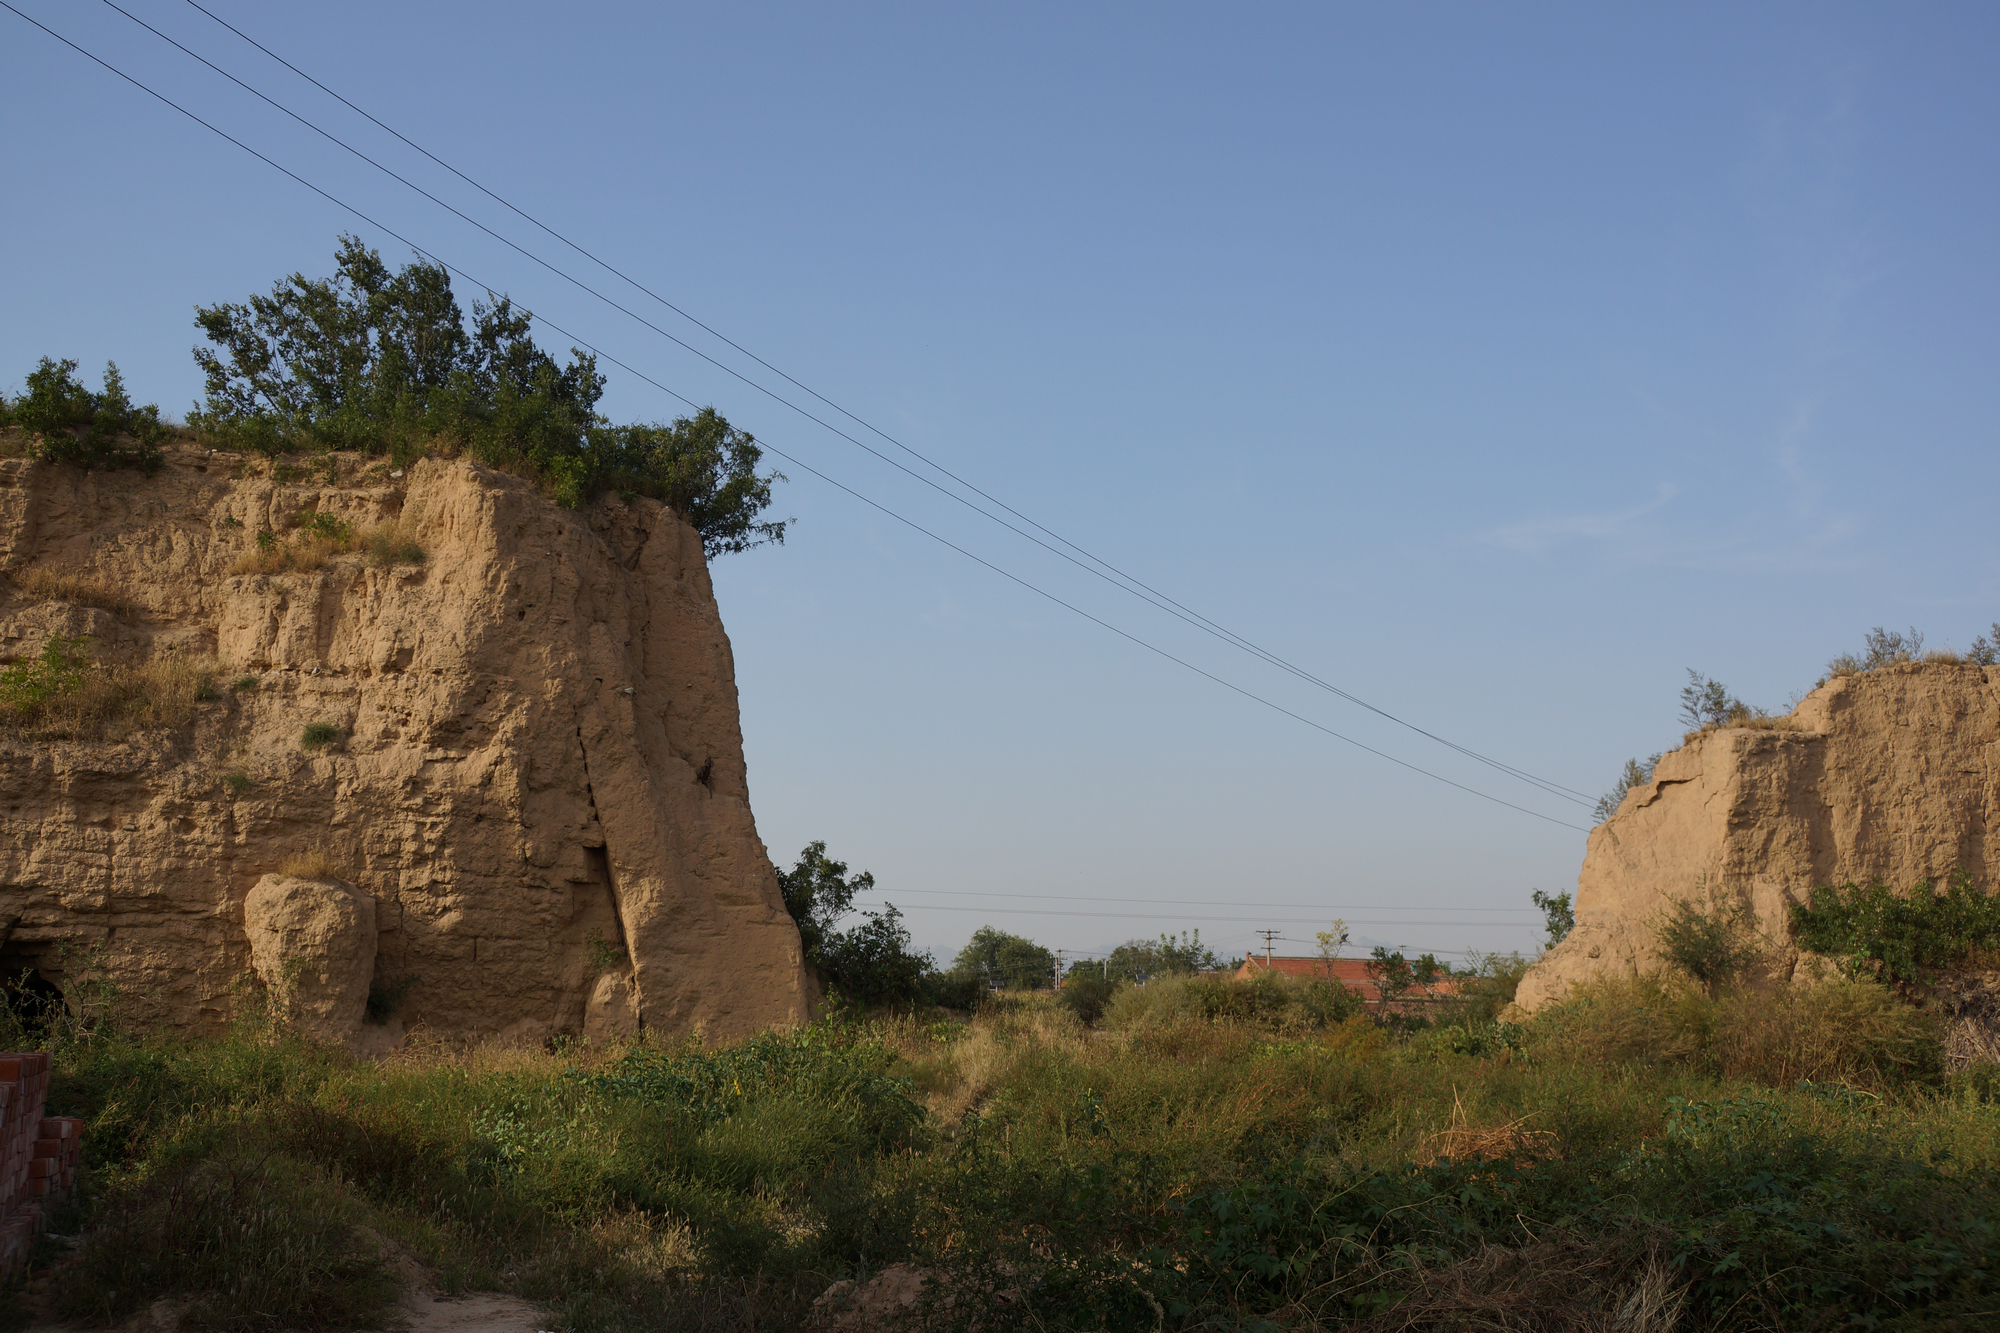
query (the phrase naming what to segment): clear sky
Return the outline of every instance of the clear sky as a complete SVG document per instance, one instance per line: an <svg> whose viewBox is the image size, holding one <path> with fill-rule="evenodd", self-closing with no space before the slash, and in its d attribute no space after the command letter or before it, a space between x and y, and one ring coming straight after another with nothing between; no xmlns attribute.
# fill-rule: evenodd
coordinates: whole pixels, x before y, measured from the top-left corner
<svg viewBox="0 0 2000 1333"><path fill-rule="evenodd" d="M1670 746L1687 667L1757 704L1781 706L1872 625L1912 626L1961 649L1999 615L2000 347L2000 9L1984 5L1012 5L204 4L400 131L801 381L1061 535L1326 681L1449 740L1595 797L1628 758ZM1530 949L1529 891L1572 886L1585 835L1412 773L1192 674L783 463L787 545L718 560L715 582L736 652L754 809L775 857L822 837L904 909L918 942L948 956L983 922L1078 951L1181 927L1237 953L1275 926L1303 953L1318 922L1343 915L1362 944ZM0 236L0 382L14 392L39 355L118 361L136 395L180 413L199 393L191 308L330 270L336 232L355 230L397 264L412 256L384 225L848 486L1161 650L1395 758L1573 825L1589 809L1556 799L1201 634L1015 537L587 296L232 87L97 0L10 2L376 219L365 224L0 10L0 115L8 148ZM127 9L560 267L615 290L612 280L176 0L121 0ZM803 402L799 392L625 287L619 299L747 375ZM681 405L608 365L614 418L669 418Z"/></svg>

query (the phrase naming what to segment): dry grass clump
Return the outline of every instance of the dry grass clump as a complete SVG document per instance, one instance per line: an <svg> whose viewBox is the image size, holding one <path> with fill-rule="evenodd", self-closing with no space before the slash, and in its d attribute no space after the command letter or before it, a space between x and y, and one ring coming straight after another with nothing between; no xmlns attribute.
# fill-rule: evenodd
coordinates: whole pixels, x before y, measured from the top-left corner
<svg viewBox="0 0 2000 1333"><path fill-rule="evenodd" d="M425 561L426 553L414 538L413 531L397 519L372 526L359 534L358 540L370 564L384 567L399 564L419 564Z"/></svg>
<svg viewBox="0 0 2000 1333"><path fill-rule="evenodd" d="M260 532L257 547L247 553L231 566L231 574L263 574L308 573L321 569L329 560L352 549L353 539L313 532L298 533L286 540L264 540L273 534Z"/></svg>
<svg viewBox="0 0 2000 1333"><path fill-rule="evenodd" d="M1881 1088L1940 1068L1943 1027L1938 1017L1903 1002L1887 987L1875 981L1840 977L1812 983L1781 986L1767 993L1730 995L1720 1005L1716 1030L1716 1062L1723 1076L1756 1080L1775 1087L1787 1087L1801 1080Z"/></svg>
<svg viewBox="0 0 2000 1333"><path fill-rule="evenodd" d="M325 852L316 850L287 857L280 865L278 872L289 877L317 880L344 880L343 867Z"/></svg>
<svg viewBox="0 0 2000 1333"><path fill-rule="evenodd" d="M1640 1249L1625 1241L1599 1241L1561 1233L1514 1249L1487 1244L1457 1263L1438 1267L1419 1265L1410 1270L1411 1290L1393 1309L1352 1326L1368 1333L1402 1333L1486 1330L1531 1333L1670 1333L1679 1326L1686 1299L1686 1283L1663 1246L1653 1244Z"/></svg>
<svg viewBox="0 0 2000 1333"><path fill-rule="evenodd" d="M1454 1091L1453 1116L1447 1128L1425 1136L1410 1159L1416 1163L1427 1166L1442 1160L1465 1161L1493 1161L1507 1159L1526 1161L1549 1159L1558 1156L1558 1138L1553 1132L1525 1128L1533 1114L1517 1117L1499 1125L1475 1126L1468 1124L1462 1103Z"/></svg>
<svg viewBox="0 0 2000 1333"><path fill-rule="evenodd" d="M96 665L88 662L79 639L51 635L39 657L0 670L0 721L42 736L116 738L132 730L179 728L191 721L198 705L215 700L215 661L165 658L134 664Z"/></svg>
<svg viewBox="0 0 2000 1333"><path fill-rule="evenodd" d="M292 531L285 538L267 530L257 534L255 548L245 553L230 569L233 574L275 574L315 572L337 557L361 549L370 563L379 566L422 562L426 555L400 520L389 520L358 532L351 523L317 510L302 510L286 521Z"/></svg>
<svg viewBox="0 0 2000 1333"><path fill-rule="evenodd" d="M124 595L79 573L46 567L32 567L15 571L9 577L14 586L26 596L46 601L56 601L97 608L122 616L131 612L135 607Z"/></svg>

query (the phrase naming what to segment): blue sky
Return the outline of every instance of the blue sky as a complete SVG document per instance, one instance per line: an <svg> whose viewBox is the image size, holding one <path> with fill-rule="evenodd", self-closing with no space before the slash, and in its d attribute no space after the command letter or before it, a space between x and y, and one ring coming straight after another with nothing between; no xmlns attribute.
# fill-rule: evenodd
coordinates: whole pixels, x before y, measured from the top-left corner
<svg viewBox="0 0 2000 1333"><path fill-rule="evenodd" d="M1962 647L2000 615L1995 543L2000 11L1981 5L1327 6L283 5L212 0L209 7L400 130L797 378L1072 541L1344 690L1463 745L1594 796L1629 757L1669 746L1686 667L1777 707L1877 623ZM1402 769L1173 665L790 467L788 545L719 560L716 587L736 649L754 808L780 860L814 837L875 875L923 945L947 955L986 922L1078 951L1187 926L1236 953L1273 925L1306 952L1316 922L1343 915L1361 942L1441 949L1533 947L1528 892L1573 885L1585 836ZM182 412L199 392L191 308L330 269L335 233L355 230L400 264L410 251L5 13L0 13L0 107L10 151L0 229L0 382L12 391L41 354L120 363L135 394ZM894 510L1190 664L1408 763L1571 824L1590 816L1204 636L1036 549L619 315L235 90L101 3L13 3L485 283ZM120 0L143 18L560 266L590 269L176 0ZM671 417L680 405L613 367L604 407L618 419ZM655 321L776 388L773 378L656 308Z"/></svg>

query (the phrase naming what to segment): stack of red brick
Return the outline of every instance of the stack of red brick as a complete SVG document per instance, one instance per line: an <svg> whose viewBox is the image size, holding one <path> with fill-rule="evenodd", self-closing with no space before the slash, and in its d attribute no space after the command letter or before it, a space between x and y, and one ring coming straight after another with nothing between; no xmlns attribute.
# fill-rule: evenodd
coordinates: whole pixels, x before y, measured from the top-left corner
<svg viewBox="0 0 2000 1333"><path fill-rule="evenodd" d="M45 1117L50 1062L46 1052L0 1053L0 1281L15 1274L25 1264L37 1236L44 1230L46 1212L72 1195L80 1152L82 1122L72 1117Z"/></svg>

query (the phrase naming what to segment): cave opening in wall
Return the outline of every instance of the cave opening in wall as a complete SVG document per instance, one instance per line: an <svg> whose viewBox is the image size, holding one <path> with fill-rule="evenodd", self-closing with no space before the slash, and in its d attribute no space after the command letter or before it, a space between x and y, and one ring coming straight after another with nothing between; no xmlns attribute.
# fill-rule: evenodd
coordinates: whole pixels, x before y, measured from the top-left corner
<svg viewBox="0 0 2000 1333"><path fill-rule="evenodd" d="M45 942L11 943L0 949L0 998L20 1035L30 1040L41 1040L68 1006L61 984L63 973L54 944ZM12 1034L0 1034L1 1041Z"/></svg>

